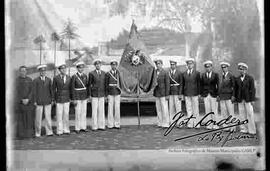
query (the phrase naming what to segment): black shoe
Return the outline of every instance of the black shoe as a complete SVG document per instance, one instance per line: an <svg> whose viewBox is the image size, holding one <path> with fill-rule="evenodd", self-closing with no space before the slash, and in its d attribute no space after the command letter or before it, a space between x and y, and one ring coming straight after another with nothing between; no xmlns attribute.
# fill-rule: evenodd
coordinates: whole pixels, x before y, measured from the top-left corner
<svg viewBox="0 0 270 171"><path fill-rule="evenodd" d="M73 131L77 134L79 134L81 132L77 130Z"/></svg>
<svg viewBox="0 0 270 171"><path fill-rule="evenodd" d="M114 129L122 129L119 127L114 127Z"/></svg>
<svg viewBox="0 0 270 171"><path fill-rule="evenodd" d="M63 134L56 134L57 136L61 136Z"/></svg>
<svg viewBox="0 0 270 171"><path fill-rule="evenodd" d="M65 135L70 135L70 133L62 133Z"/></svg>
<svg viewBox="0 0 270 171"><path fill-rule="evenodd" d="M48 137L55 136L52 134L48 135L46 136Z"/></svg>
<svg viewBox="0 0 270 171"><path fill-rule="evenodd" d="M100 128L97 130L105 131L105 129Z"/></svg>

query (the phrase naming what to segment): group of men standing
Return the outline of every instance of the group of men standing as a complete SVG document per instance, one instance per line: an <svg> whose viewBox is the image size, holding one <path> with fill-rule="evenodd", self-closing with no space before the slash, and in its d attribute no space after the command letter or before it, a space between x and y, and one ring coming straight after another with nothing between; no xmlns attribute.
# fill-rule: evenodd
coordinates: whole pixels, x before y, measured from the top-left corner
<svg viewBox="0 0 270 171"><path fill-rule="evenodd" d="M93 63L95 67L94 71L90 72L88 76L84 73L85 64L81 62L76 63L77 73L71 77L66 74L66 66L65 64L58 66L59 74L54 77L53 80L46 76L46 65L39 65L37 68L40 74L39 76L32 81L32 79L26 75L26 67L22 65L19 69L20 75L17 80L17 85L16 89L19 95L18 97L16 110L18 123L17 136L20 138L28 138L33 137L33 129L34 131L34 137L41 137L42 115L44 111L45 117L45 131L47 136L53 136L51 114L51 108L54 103L56 106L56 122L57 126L56 135L70 134L69 123L69 115L70 103L72 102L75 107L75 133L86 132L88 131L87 126L86 113L87 115L87 100L91 100L92 112L92 131L105 130L104 98L108 96L108 128L113 128L120 129L120 96L121 92L120 85L120 75L117 69L118 62L114 60L110 61L111 66L111 70L106 73L100 69L102 60L96 59ZM32 114L34 111L35 115ZM28 122L25 118L29 120Z"/></svg>
<svg viewBox="0 0 270 171"><path fill-rule="evenodd" d="M195 62L193 58L189 58L186 60L187 70L183 73L176 69L176 61L170 61L171 66L169 71L165 71L162 67L163 63L160 59L155 60L157 71L157 85L154 90L154 95L156 98L156 107L158 119L158 126L166 128L173 122L173 118L178 112L182 111L181 100L185 100L185 104L188 118L192 116L196 118L188 121L187 128L197 128L201 127L198 123L200 119L199 114L199 98L203 98L205 109L205 114L213 113L207 117L218 122L219 120L228 118L230 114L232 117L239 118L241 121L248 120L247 124L240 125L240 132L252 134L256 134L256 130L254 117L254 113L252 104L255 100L255 89L254 80L251 76L247 74L248 65L244 63L239 63L238 68L240 75L236 77L227 69L231 66L228 62L221 62L220 64L222 72L221 75L213 71L213 62L209 60L204 62L205 72L201 73L194 68ZM234 103L238 103L239 116L236 116L234 110ZM214 124L209 124L206 129L218 129L219 127ZM218 114L218 102L220 102L221 115ZM236 127L228 128L224 130L236 130ZM169 108L166 100L167 98L169 101Z"/></svg>
<svg viewBox="0 0 270 171"><path fill-rule="evenodd" d="M52 104L56 104L56 111L57 125L56 135L70 134L69 121L69 113L70 103L73 103L75 110L75 133L88 132L86 119L87 111L87 100L91 101L92 111L92 131L105 130L105 115L104 111L105 97L108 97L108 122L107 126L109 129L113 128L120 129L120 105L121 87L120 74L117 68L118 62L114 60L110 61L111 66L111 70L106 73L101 70L101 60L97 59L93 62L95 70L91 71L88 76L84 72L85 64L81 62L76 63L77 72L71 77L66 74L66 64L58 66L59 72L52 80L46 76L46 65L39 65L37 68L40 75L32 81L27 75L25 66L19 67L20 75L17 80L17 105L16 109L18 125L17 135L22 138L33 137L33 129L35 137L41 137L42 114L45 113L45 131L47 136L53 136L52 126L51 113ZM234 102L238 102L239 116L242 120L248 119L247 127L241 124L241 132L256 134L256 130L252 103L255 101L255 90L253 78L247 74L248 66L244 63L239 63L238 67L240 74L238 77L234 77L228 70L230 64L226 62L219 63L223 72L219 74L213 71L212 61L204 61L205 73L201 73L194 68L195 62L193 58L186 59L187 70L183 73L176 69L177 61L170 61L171 66L169 71L164 71L162 60L155 60L156 65L157 83L152 94L156 97L157 125L160 127L168 128L173 121L174 115L182 110L181 100L185 100L187 115L189 118L192 114L196 119L189 122L187 127L194 128L199 118L199 98L203 97L205 108L205 113L214 112L211 116L213 120L218 120L218 100L220 103L222 119L229 115L236 116L234 112ZM217 129L217 126L208 125L207 129ZM169 100L169 107L167 101L167 100ZM230 128L235 130L235 127Z"/></svg>

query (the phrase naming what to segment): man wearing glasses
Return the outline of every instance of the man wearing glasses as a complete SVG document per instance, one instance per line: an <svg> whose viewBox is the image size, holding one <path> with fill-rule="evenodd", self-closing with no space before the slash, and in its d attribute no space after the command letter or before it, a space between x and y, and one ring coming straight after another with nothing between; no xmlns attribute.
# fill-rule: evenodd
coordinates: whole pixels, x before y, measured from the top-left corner
<svg viewBox="0 0 270 171"><path fill-rule="evenodd" d="M255 90L254 81L253 77L248 74L247 75L248 65L244 63L239 63L238 65L238 69L240 74L236 79L235 90L235 94L236 100L238 103L239 116L241 120L241 121L248 120L248 124L240 125L240 132L245 133L254 134L252 135L256 134L256 129L254 117L254 113L252 104L255 100Z"/></svg>

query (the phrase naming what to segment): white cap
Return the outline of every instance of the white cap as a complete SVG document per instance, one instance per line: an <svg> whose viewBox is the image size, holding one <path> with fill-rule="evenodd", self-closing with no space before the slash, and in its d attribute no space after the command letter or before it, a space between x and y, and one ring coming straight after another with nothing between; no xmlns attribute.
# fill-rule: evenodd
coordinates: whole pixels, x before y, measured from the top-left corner
<svg viewBox="0 0 270 171"><path fill-rule="evenodd" d="M173 60L168 61L171 63L169 64L173 63L177 64L177 61Z"/></svg>
<svg viewBox="0 0 270 171"><path fill-rule="evenodd" d="M158 62L162 64L163 64L163 61L160 59L156 59L152 60L156 63L158 63Z"/></svg>
<svg viewBox="0 0 270 171"><path fill-rule="evenodd" d="M214 63L212 61L208 60L203 63L204 66L209 64L212 65Z"/></svg>
<svg viewBox="0 0 270 171"><path fill-rule="evenodd" d="M101 59L94 59L93 62L94 66L97 62L101 63L102 62Z"/></svg>
<svg viewBox="0 0 270 171"><path fill-rule="evenodd" d="M230 67L230 64L227 62L221 62L220 64L221 66L224 65L228 65L226 66Z"/></svg>
<svg viewBox="0 0 270 171"><path fill-rule="evenodd" d="M117 65L118 63L119 62L115 59L112 59L110 62L110 64L116 63Z"/></svg>
<svg viewBox="0 0 270 171"><path fill-rule="evenodd" d="M187 58L186 61L186 63L191 62L195 63L193 62L195 62L194 58Z"/></svg>
<svg viewBox="0 0 270 171"><path fill-rule="evenodd" d="M245 63L240 62L239 64L238 62L238 67L241 66L246 67L244 68L248 69L248 65Z"/></svg>
<svg viewBox="0 0 270 171"><path fill-rule="evenodd" d="M46 64L42 64L38 66L37 65L37 70L39 70L45 68L46 70L47 66Z"/></svg>
<svg viewBox="0 0 270 171"><path fill-rule="evenodd" d="M59 69L63 67L64 65L65 67L68 66L64 63L57 66L58 70Z"/></svg>
<svg viewBox="0 0 270 171"><path fill-rule="evenodd" d="M83 61L80 61L76 63L76 67L83 65L85 65Z"/></svg>

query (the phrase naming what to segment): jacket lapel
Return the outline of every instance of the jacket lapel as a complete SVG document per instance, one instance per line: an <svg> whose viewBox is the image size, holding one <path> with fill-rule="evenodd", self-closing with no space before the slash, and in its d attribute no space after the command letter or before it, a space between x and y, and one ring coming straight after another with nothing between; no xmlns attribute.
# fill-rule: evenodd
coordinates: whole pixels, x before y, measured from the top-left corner
<svg viewBox="0 0 270 171"><path fill-rule="evenodd" d="M248 83L248 79L246 74L243 81L243 85L246 85ZM241 78L240 77L240 79L241 79Z"/></svg>

